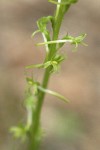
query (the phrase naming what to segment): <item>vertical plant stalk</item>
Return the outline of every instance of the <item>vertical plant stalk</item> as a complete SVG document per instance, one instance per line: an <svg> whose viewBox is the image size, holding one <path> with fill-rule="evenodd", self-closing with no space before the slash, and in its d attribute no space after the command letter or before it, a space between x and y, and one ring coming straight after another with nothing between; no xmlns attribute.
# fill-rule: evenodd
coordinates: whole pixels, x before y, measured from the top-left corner
<svg viewBox="0 0 100 150"><path fill-rule="evenodd" d="M40 90L38 97L38 102L37 102L35 114L34 113L33 111L33 117L34 115L32 122L32 128L31 135L32 133L31 145L30 150L38 150L40 143L41 139L38 139L38 135L40 128L40 121L41 111L45 95L45 93L41 91ZM57 5L56 13L54 19L53 35L53 40L57 40L58 38L59 32L61 25L64 14L64 12L62 12L62 7L59 5ZM51 67L50 67L46 69L44 75L42 86L42 87L46 89L47 88L50 76L50 73ZM52 45L49 52L48 56L49 60L56 52L56 44L52 44ZM67 10L69 8L69 4L68 6ZM61 0L58 1L61 2Z"/></svg>
<svg viewBox="0 0 100 150"><path fill-rule="evenodd" d="M29 144L30 148L29 150L38 150L40 145L41 139L41 138L39 134L40 130L39 132L40 128L40 119L41 111L45 95L45 93L41 91L40 90L38 97L38 99L35 112L33 110L33 114L32 125L30 133L32 135L30 136L31 140L30 138L31 143ZM43 80L42 87L46 88L47 87L50 76L50 70L48 67L45 71L44 77Z"/></svg>

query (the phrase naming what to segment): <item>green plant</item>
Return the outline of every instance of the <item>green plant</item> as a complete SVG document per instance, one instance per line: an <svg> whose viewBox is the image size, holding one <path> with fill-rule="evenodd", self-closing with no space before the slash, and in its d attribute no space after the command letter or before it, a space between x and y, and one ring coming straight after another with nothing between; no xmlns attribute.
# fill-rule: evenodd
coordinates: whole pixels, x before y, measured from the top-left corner
<svg viewBox="0 0 100 150"><path fill-rule="evenodd" d="M68 34L67 34L61 39L59 39L59 33L62 21L65 14L68 10L72 4L77 2L77 0L49 0L49 1L57 6L56 9L54 16L49 16L40 18L37 22L38 30L33 33L32 36L33 38L35 34L40 33L42 34L44 41L43 43L37 43L36 45L38 46L45 45L46 53L46 55L43 63L40 64L27 66L26 69L35 68L41 68L45 70L44 75L43 81L44 82L40 83L39 82L34 80L33 77L26 77L27 85L25 102L24 103L27 110L27 122L25 125L21 125L17 127L13 127L9 130L14 133L14 136L18 138L22 138L22 140L28 140L29 142L29 150L38 150L39 148L43 133L43 131L41 127L40 119L44 98L46 93L52 94L52 95L56 96L62 100L66 102L70 101L63 96L56 92L47 89L49 79L52 74L58 71L62 61L64 61L65 58L58 49L62 48L65 43L70 43L74 46L74 50L76 50L79 44L83 44L84 45L83 41L86 35L87 34L81 34L81 35L77 37L73 37ZM50 32L47 28L47 23L51 23L52 29L52 37L50 36Z"/></svg>

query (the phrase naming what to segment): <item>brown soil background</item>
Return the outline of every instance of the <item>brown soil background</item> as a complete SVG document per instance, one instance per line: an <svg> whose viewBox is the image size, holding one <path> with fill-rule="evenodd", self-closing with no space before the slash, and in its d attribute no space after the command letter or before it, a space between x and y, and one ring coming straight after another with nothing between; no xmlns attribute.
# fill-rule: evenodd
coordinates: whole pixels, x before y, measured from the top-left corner
<svg viewBox="0 0 100 150"><path fill-rule="evenodd" d="M81 33L87 33L86 43L88 43L88 47L80 46L78 52L74 53L71 51L72 47L68 45L64 46L63 51L69 58L63 63L61 68L61 72L53 76L50 81L49 88L58 91L71 100L69 104L65 104L59 101L55 98L51 96L46 97L42 113L42 122L43 126L47 132L42 145L41 149L54 150L58 149L59 150L100 150L100 68L100 1L98 0L93 1L89 0L80 0L77 4L72 6L66 15L62 25L60 36L61 37L67 33L77 36ZM20 121L25 119L25 110L22 104L24 95L25 85L24 67L29 64L40 63L44 57L44 47L35 48L35 43L42 40L42 38L38 36L33 40L31 38L31 34L36 28L36 20L41 17L53 14L55 6L47 2L47 0L5 0L1 0L0 3L0 70L0 150L12 150L13 145L15 145L16 150L25 149L15 142L13 140L9 134L8 130L11 126L19 123ZM70 139L63 136L62 137L58 136L56 129L58 126L59 122L64 125L64 121L66 118L67 119L68 114L74 114L82 124L83 130L81 133L77 134L74 139ZM42 71L33 70L35 71L33 73L36 78L40 80L42 77ZM65 119L59 121L59 114L63 114L60 117L65 116ZM66 130L64 134L67 134ZM72 130L72 128L68 130Z"/></svg>

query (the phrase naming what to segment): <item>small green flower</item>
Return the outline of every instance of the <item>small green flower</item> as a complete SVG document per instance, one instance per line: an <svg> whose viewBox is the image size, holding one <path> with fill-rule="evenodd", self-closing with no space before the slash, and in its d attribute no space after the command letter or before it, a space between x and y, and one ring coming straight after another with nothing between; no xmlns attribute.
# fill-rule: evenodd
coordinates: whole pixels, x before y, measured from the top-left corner
<svg viewBox="0 0 100 150"><path fill-rule="evenodd" d="M26 135L28 131L27 132L27 128L23 125L18 125L20 126L17 126L10 128L10 132L12 133L15 138L21 138L22 141L26 141L25 140L27 136L28 135Z"/></svg>

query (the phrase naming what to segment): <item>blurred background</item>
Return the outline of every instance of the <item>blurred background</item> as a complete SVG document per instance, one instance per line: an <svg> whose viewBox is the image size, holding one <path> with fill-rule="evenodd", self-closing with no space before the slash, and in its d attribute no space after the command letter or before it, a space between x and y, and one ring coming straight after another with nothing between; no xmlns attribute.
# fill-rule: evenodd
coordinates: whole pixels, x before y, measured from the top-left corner
<svg viewBox="0 0 100 150"><path fill-rule="evenodd" d="M99 150L100 148L100 80L100 21L100 0L90 1L92 0L80 0L76 5L72 5L70 9L66 15L64 20L62 24L60 36L61 37L67 33L77 37L81 33L88 33L85 41L88 45L88 47L80 46L75 54L72 52L73 46L65 45L62 51L68 58L62 65L61 70L58 74L53 75L51 79L49 84L49 88L58 92L59 92L70 99L70 103L66 104L60 101L54 97L48 95L46 96L42 112L42 124L44 129L46 133L42 142L41 150ZM37 35L33 40L31 37L32 32L37 29L36 24L37 19L43 16L52 15L55 9L55 5L50 3L46 0L0 0L0 150L19 150L24 149L28 146L25 145L17 144L17 142L11 138L11 136L8 131L11 126L17 125L21 121L25 120L26 112L23 103L25 87L26 81L25 82L24 67L27 65L41 63L43 60L45 53L44 47L35 47L35 43L38 41L42 41L41 35ZM40 80L42 77L43 71L34 69L33 73L34 77Z"/></svg>

